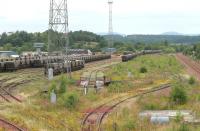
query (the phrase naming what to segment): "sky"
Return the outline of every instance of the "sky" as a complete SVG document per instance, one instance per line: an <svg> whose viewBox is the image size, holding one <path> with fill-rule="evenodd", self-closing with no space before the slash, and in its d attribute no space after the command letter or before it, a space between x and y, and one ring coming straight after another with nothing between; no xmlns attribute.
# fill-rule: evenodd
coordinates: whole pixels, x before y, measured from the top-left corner
<svg viewBox="0 0 200 131"><path fill-rule="evenodd" d="M200 34L200 0L113 0L113 28L114 32L125 34L159 34L165 32L173 31L182 33L187 34ZM48 26L49 0L0 0L0 33L5 32L12 32L18 30L24 30L30 32L41 32L47 30ZM108 7L107 0L68 0L69 24L69 30L75 31L78 30L84 30L93 32L97 33L104 32L108 32Z"/></svg>

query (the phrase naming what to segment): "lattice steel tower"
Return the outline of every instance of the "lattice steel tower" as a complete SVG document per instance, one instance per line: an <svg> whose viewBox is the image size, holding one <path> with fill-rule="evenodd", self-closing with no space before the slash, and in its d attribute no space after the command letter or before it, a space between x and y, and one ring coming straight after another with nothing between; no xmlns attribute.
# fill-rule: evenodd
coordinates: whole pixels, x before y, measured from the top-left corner
<svg viewBox="0 0 200 131"><path fill-rule="evenodd" d="M67 54L67 50L69 46L69 42L68 33L69 32L68 25L68 13L67 4L67 0L50 0L49 20L49 24L48 41L48 51L50 56L54 52L62 54L60 55L64 55L68 56ZM68 73L72 72L71 71L71 69L69 69Z"/></svg>
<svg viewBox="0 0 200 131"><path fill-rule="evenodd" d="M109 27L108 31L109 39L109 47L112 48L113 44L113 29L112 16L112 9L113 1L112 0L108 0L109 10Z"/></svg>

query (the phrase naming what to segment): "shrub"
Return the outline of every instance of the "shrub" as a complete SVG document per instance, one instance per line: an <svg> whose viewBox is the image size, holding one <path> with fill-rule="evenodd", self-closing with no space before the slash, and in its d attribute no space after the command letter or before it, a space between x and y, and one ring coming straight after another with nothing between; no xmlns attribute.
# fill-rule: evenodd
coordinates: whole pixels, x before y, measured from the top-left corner
<svg viewBox="0 0 200 131"><path fill-rule="evenodd" d="M146 67L141 67L140 69L140 73L146 73L147 71Z"/></svg>
<svg viewBox="0 0 200 131"><path fill-rule="evenodd" d="M195 84L195 80L196 81L194 77L190 77L189 81L187 82L191 85Z"/></svg>
<svg viewBox="0 0 200 131"><path fill-rule="evenodd" d="M64 75L61 77L59 89L59 93L64 94L66 92L67 80L65 76Z"/></svg>
<svg viewBox="0 0 200 131"><path fill-rule="evenodd" d="M183 87L184 86L178 85L180 86L176 86L173 88L171 93L170 96L171 101L177 104L185 104L187 101L187 95Z"/></svg>
<svg viewBox="0 0 200 131"><path fill-rule="evenodd" d="M67 95L65 99L65 106L70 109L74 109L78 103L79 102L79 98L77 94L78 93L71 93Z"/></svg>

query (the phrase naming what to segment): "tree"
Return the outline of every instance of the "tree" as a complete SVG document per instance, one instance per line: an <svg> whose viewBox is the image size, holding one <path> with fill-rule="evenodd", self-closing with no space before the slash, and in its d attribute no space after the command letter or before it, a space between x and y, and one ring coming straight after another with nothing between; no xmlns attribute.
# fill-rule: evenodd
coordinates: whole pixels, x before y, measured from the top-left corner
<svg viewBox="0 0 200 131"><path fill-rule="evenodd" d="M7 41L7 37L8 37L6 33L4 33L1 35L0 42L1 47L2 46L9 41Z"/></svg>
<svg viewBox="0 0 200 131"><path fill-rule="evenodd" d="M13 48L12 44L8 43L3 46L3 50L9 51L13 49Z"/></svg>
<svg viewBox="0 0 200 131"><path fill-rule="evenodd" d="M179 84L180 85L175 85L175 86L172 90L170 95L170 99L173 103L178 104L185 104L187 101L187 95L185 91L183 86Z"/></svg>

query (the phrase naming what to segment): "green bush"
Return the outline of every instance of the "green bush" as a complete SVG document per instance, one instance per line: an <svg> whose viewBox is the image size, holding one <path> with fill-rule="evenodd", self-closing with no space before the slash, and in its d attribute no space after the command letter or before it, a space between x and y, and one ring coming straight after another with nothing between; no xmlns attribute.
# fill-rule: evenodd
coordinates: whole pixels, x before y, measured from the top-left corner
<svg viewBox="0 0 200 131"><path fill-rule="evenodd" d="M196 81L194 77L190 77L188 82L190 85L194 85Z"/></svg>
<svg viewBox="0 0 200 131"><path fill-rule="evenodd" d="M60 80L59 93L64 94L66 92L67 84L67 78L63 75L62 75Z"/></svg>
<svg viewBox="0 0 200 131"><path fill-rule="evenodd" d="M79 99L78 94L74 92L74 93L67 94L65 98L65 106L70 109L74 109L77 105L79 101Z"/></svg>
<svg viewBox="0 0 200 131"><path fill-rule="evenodd" d="M181 85L176 85L172 90L172 91L170 95L170 97L171 101L175 103L176 104L185 104L187 101L187 95L185 91L183 86Z"/></svg>
<svg viewBox="0 0 200 131"><path fill-rule="evenodd" d="M147 73L147 71L146 67L141 67L140 69L140 73Z"/></svg>

